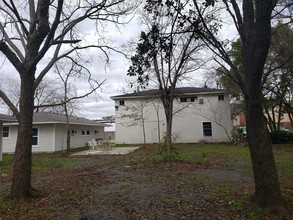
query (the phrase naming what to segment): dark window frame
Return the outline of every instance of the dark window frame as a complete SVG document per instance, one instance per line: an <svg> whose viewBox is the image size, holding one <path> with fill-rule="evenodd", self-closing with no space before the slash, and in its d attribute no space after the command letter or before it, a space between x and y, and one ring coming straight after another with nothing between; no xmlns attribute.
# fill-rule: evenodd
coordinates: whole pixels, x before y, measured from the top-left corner
<svg viewBox="0 0 293 220"><path fill-rule="evenodd" d="M212 137L213 133L212 122L202 122L203 136L208 137Z"/></svg>
<svg viewBox="0 0 293 220"><path fill-rule="evenodd" d="M3 126L2 129L2 137L5 138L9 138L10 136L10 127L8 126ZM7 131L4 131L4 127L6 129L7 127ZM3 134L6 134L7 132L7 136Z"/></svg>
<svg viewBox="0 0 293 220"><path fill-rule="evenodd" d="M218 96L218 101L224 101L224 99L225 99L223 94L219 95Z"/></svg>
<svg viewBox="0 0 293 220"><path fill-rule="evenodd" d="M193 97L190 98L190 102L196 102L194 101L198 100L197 96Z"/></svg>
<svg viewBox="0 0 293 220"><path fill-rule="evenodd" d="M180 97L180 102L187 102L187 98L185 97Z"/></svg>
<svg viewBox="0 0 293 220"><path fill-rule="evenodd" d="M39 128L32 128L32 145L34 146L38 146L39 140Z"/></svg>

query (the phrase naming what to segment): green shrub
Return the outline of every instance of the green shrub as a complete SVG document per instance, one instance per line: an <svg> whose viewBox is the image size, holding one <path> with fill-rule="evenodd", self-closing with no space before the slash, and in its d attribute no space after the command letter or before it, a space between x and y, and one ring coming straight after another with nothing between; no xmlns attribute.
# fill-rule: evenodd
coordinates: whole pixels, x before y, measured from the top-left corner
<svg viewBox="0 0 293 220"><path fill-rule="evenodd" d="M167 161L169 160L173 162L182 162L183 160L181 156L180 157L179 153L173 150L171 151L170 156L169 158L167 154L167 149L166 136L164 136L156 153L160 160Z"/></svg>
<svg viewBox="0 0 293 220"><path fill-rule="evenodd" d="M271 136L273 144L280 144L291 143L289 142L293 141L293 134L287 131L281 130L273 133L271 133Z"/></svg>

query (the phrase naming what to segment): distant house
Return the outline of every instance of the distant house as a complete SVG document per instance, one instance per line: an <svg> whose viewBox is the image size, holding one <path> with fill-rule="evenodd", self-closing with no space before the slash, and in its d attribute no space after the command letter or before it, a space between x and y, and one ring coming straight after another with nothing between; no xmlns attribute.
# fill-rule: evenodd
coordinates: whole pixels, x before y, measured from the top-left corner
<svg viewBox="0 0 293 220"><path fill-rule="evenodd" d="M232 128L232 124L230 110L229 97L226 90L218 89L190 87L182 87L175 90L176 97L174 103L173 131L172 135L175 142L180 143L213 142L225 142L230 141L229 136ZM116 143L121 144L157 143L162 140L166 129L166 121L163 107L160 98L159 90L155 89L151 90L143 91L133 93L120 95L111 97L115 102L115 127L116 125L115 135Z"/></svg>
<svg viewBox="0 0 293 220"><path fill-rule="evenodd" d="M14 122L17 120L14 117L2 114L0 114L0 127L1 131L2 131L4 132L0 132L0 161L2 161L2 157L3 143L3 137L4 135L4 139L6 135L7 137L7 128L3 129L3 123L8 122Z"/></svg>
<svg viewBox="0 0 293 220"><path fill-rule="evenodd" d="M233 119L233 126L236 127L246 127L246 118L244 113L242 112L238 112L238 113ZM281 126L288 130L293 131L293 129L288 113L283 113L283 114L280 121L280 126ZM278 114L276 113L275 113L274 117L272 113L270 113L270 116L273 117L278 118ZM266 114L264 114L267 119L268 117L268 115Z"/></svg>
<svg viewBox="0 0 293 220"><path fill-rule="evenodd" d="M42 112L34 113L33 120L33 135L32 152L52 152L64 150L66 149L66 119L65 115L52 113ZM104 139L104 129L105 125L101 123L90 120L80 117L73 116L69 116L69 120L71 137L71 148L76 148L86 146L89 140L94 139ZM18 122L10 122L8 123L3 123L3 153L13 153L15 150L18 128ZM4 131L6 132L4 135Z"/></svg>

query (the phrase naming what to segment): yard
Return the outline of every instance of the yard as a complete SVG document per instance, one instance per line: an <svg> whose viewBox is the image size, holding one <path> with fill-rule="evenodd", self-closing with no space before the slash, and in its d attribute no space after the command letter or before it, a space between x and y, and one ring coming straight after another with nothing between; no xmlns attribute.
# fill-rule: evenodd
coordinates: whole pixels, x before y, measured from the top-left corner
<svg viewBox="0 0 293 220"><path fill-rule="evenodd" d="M113 155L100 155L94 156L72 157L63 153L45 154L33 154L33 186L43 192L40 197L19 202L13 201L7 201L3 199L9 190L11 173L11 155L4 155L4 159L0 164L0 180L1 184L0 199L0 219L121 219L274 219L274 216L264 216L261 210L250 209L249 200L253 190L253 179L248 148L244 146L234 146L222 144L186 145L175 145L175 151L179 153L171 157L178 162L167 163L162 160L164 153L158 146L150 145L141 148L130 154L117 156ZM293 144L273 146L283 192L287 200L292 206L293 200Z"/></svg>

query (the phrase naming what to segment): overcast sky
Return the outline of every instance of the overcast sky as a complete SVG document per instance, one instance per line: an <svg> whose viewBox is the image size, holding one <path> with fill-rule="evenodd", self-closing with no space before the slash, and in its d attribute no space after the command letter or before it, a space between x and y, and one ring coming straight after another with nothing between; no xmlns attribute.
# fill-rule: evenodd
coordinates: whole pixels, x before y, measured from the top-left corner
<svg viewBox="0 0 293 220"><path fill-rule="evenodd" d="M109 97L121 94L125 92L133 92L134 89L130 88L127 83L130 79L127 75L127 71L129 64L125 57L120 54L114 53L110 53L110 65L106 68L98 52L94 50L89 51L93 57L93 62L86 68L89 68L94 76L101 81L106 80L101 88L96 95L92 95L88 97L78 101L78 108L75 114L81 116L91 119L97 119L106 116L115 114L114 102ZM114 45L124 45L132 41L137 41L143 26L141 24L137 19L133 18L130 23L120 27L119 30L112 27L106 28L107 34L112 40ZM6 58L0 52L0 86L4 84L8 78L19 78L18 74ZM208 69L198 73L198 74L194 79L183 85L188 86L202 86L203 82L202 73L205 71L211 71ZM84 91L88 89L88 83L75 79L74 84L78 90L78 94L83 94ZM224 26L221 34L228 37L235 36L235 32L231 26ZM8 108L2 103L0 106L0 113L8 114ZM86 36L89 40L93 36L96 30L94 28L89 31L93 33ZM48 74L48 77L52 76L52 74ZM122 50L126 50L124 47Z"/></svg>

